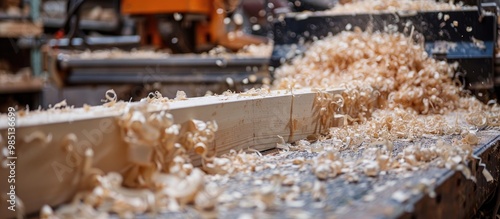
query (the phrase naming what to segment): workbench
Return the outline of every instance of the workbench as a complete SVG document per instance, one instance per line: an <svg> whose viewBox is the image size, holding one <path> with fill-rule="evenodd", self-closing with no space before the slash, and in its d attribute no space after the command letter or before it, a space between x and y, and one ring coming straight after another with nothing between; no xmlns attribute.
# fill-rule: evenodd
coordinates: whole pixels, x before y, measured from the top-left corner
<svg viewBox="0 0 500 219"><path fill-rule="evenodd" d="M491 215L479 215L478 211L485 202L489 201L490 214L496 201L495 193L497 189L500 172L499 162L500 158L500 131L494 130L484 130L477 133L481 143L475 148L475 154L481 158L494 178L493 182L487 183L478 162L469 162L469 168L477 168L473 175L478 179L476 183L465 178L461 172L435 167L431 164L414 172L395 173L390 171L386 174L375 177L360 175L359 181L355 183L348 183L343 175L322 182L325 187L324 201L320 202L314 200L311 193L302 193L298 199L304 201L293 208L282 201L277 201L275 206L262 212L252 207L238 205L251 197L253 192L263 188L272 176L277 173L285 174L290 173L299 178L298 187L306 187L318 180L311 170L311 166L301 170L293 166L289 161L299 157L312 158L319 154L304 151L274 152L264 156L274 156L265 160L275 160L270 162L276 164L276 168L271 168L249 174L242 173L230 178L218 177L212 178L232 199L218 207L218 212L211 215L220 218L412 218L471 218L475 216L489 217ZM414 142L397 141L394 145L394 152L400 151L403 147L416 143L427 145L434 143L439 139L450 141L454 136L444 136L438 138L430 137L422 138ZM187 209L183 212L162 214L161 217L170 218L201 218L211 214L202 214L193 209ZM403 201L394 199L393 194L398 191L408 194L407 200ZM341 152L342 157L351 156L360 156L360 152L346 151ZM282 185L278 190L278 196L292 188ZM424 179L429 182L434 182L426 189L422 189ZM434 198L429 197L429 191L436 193ZM145 215L139 218L150 218L156 216L150 215Z"/></svg>

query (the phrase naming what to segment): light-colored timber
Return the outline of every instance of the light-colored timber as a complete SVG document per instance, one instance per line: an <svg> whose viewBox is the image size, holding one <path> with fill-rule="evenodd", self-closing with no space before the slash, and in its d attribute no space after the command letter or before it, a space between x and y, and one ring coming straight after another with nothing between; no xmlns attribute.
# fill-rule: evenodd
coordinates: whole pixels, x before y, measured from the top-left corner
<svg viewBox="0 0 500 219"><path fill-rule="evenodd" d="M96 106L88 110L83 108L30 112L16 119L16 194L24 202L27 213L37 212L45 204L55 206L68 201L76 194L78 188L74 181L79 175L79 168L84 156L82 148L90 147L94 150L93 166L106 172L123 170L129 165L127 145L124 141L117 122L123 111L123 107ZM168 110L173 116L175 124L181 124L193 119L205 121L216 121L218 126L213 147L217 155L225 153L232 149L236 150L252 148L260 151L275 148L280 141L279 135L290 142L302 139L318 131L318 117L314 109L317 91L308 90L272 91L268 94L215 96L195 98L175 102L149 104L149 111ZM67 153L63 148L64 138L72 132L78 137L77 153ZM0 134L2 138L2 147L6 147L7 115L0 115ZM47 143L38 138L30 142L25 141L26 137L37 132L52 136ZM0 179L7 179L8 169L0 168ZM200 162L199 156L192 153L191 158L195 164ZM324 91L333 94L341 93L342 89L332 89ZM7 186L1 186L0 191L3 196L7 193ZM6 208L1 208L0 215L10 214ZM293 121L295 129L290 131L290 121ZM132 105L141 103L134 102L121 105Z"/></svg>

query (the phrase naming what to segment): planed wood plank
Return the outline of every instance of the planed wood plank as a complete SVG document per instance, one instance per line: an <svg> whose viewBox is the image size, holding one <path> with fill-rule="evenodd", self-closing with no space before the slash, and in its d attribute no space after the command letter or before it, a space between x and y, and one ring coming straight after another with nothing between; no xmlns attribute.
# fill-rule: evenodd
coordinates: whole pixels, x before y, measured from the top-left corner
<svg viewBox="0 0 500 219"><path fill-rule="evenodd" d="M130 165L128 147L124 140L116 120L123 113L123 108L98 106L87 112L84 108L42 112L31 112L17 119L16 130L16 152L17 158L16 193L25 204L27 212L37 212L44 203L55 206L68 201L78 190L74 180L79 178L79 168L84 156L84 149L91 146L94 151L93 166L106 172L123 170ZM273 91L269 94L252 96L237 95L204 97L172 102L165 104L148 104L148 110L154 112L165 110L173 114L175 124L182 124L193 119L205 121L216 121L219 129L215 134L215 143L208 148L213 148L215 153L220 155L232 149L237 150L251 148L258 150L273 149L280 140L277 135L282 136L290 142L305 138L317 131L318 118L313 109L317 92L309 90L299 90L292 93L285 91ZM66 153L63 148L64 139L69 133L73 133L79 138L74 153ZM51 141L43 143L40 139L29 142L24 140L27 136L40 131L44 135L51 135ZM0 136L6 140L7 119L6 115L0 115ZM0 179L8 176L7 169L0 169ZM332 89L324 91L333 94L341 93L342 89ZM200 162L200 157L193 154L191 158L195 164ZM7 187L1 186L0 191L3 195L8 192ZM7 215L6 208L1 208L0 215ZM293 121L295 129L291 130L290 121ZM128 103L130 107L141 103ZM2 145L6 145L5 140Z"/></svg>

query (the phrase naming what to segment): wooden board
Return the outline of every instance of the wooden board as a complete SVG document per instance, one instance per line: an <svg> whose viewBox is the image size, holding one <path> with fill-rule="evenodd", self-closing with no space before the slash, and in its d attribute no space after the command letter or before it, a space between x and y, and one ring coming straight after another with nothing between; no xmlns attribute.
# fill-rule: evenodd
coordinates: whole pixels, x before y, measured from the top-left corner
<svg viewBox="0 0 500 219"><path fill-rule="evenodd" d="M88 112L81 108L64 111L33 112L18 118L16 130L16 152L17 158L16 193L25 204L27 212L37 212L44 203L55 206L69 200L77 192L77 186L72 184L72 180L78 176L78 166L83 158L83 150L78 150L90 146L94 149L94 166L106 172L113 171L121 171L130 164L128 157L128 148L125 142L117 124L117 118L122 114L122 109L99 106ZM251 148L258 150L273 149L280 140L277 135L282 136L290 141L302 139L315 132L318 120L313 111L314 102L317 92L309 90L299 90L292 93L285 91L274 91L267 95L246 96L238 95L195 98L163 104L150 104L150 111L158 111L167 109L173 115L175 124L181 124L192 119L207 121L215 120L218 126L214 148L219 155L227 152L232 149L237 150ZM78 138L77 153L68 153L63 150L63 140L68 133L74 133ZM23 141L24 137L38 131L52 136L52 140L46 144L40 141L27 142ZM6 115L0 115L0 133L3 139L6 139L7 120ZM289 124L292 119L297 124L292 137ZM0 179L6 179L8 173L6 169L0 169ZM333 89L325 91L332 94L341 93L341 89ZM0 189L0 194L6 194L8 188L4 185ZM1 208L0 215L7 215L6 208ZM192 160L199 163L199 157L193 155ZM140 103L128 103L134 105Z"/></svg>
<svg viewBox="0 0 500 219"><path fill-rule="evenodd" d="M21 21L2 21L4 22L0 22L0 37L21 37L30 36L28 37L40 36L43 32L43 28L41 24L31 23L33 22Z"/></svg>

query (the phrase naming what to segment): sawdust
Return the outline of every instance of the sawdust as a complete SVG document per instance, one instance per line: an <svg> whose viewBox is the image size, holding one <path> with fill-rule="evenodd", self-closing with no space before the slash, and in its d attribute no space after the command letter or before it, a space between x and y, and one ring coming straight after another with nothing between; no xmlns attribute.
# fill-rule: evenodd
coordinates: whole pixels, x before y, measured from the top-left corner
<svg viewBox="0 0 500 219"><path fill-rule="evenodd" d="M462 9L462 3L454 4L452 0L450 3L437 2L434 0L356 0L349 3L337 5L337 6L324 12L326 13L337 14L364 13L385 12L394 12L417 11L441 11Z"/></svg>

